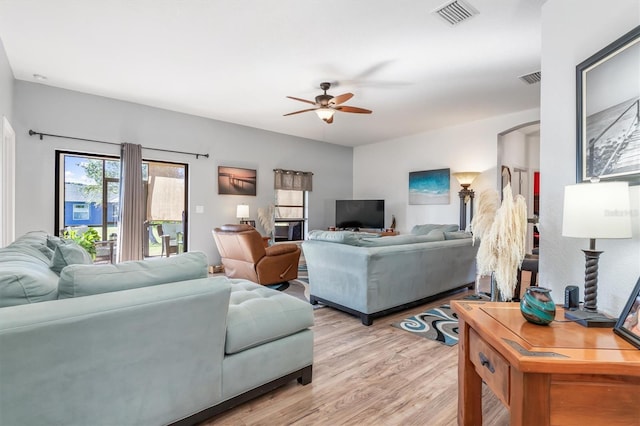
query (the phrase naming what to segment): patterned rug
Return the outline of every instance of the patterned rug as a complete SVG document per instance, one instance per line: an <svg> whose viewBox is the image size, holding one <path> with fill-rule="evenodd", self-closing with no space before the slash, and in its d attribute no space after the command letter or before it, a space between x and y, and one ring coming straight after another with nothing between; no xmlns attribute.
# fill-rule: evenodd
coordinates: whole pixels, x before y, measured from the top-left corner
<svg viewBox="0 0 640 426"><path fill-rule="evenodd" d="M309 302L310 297L308 274L306 264L303 257L301 256L298 272L298 278L282 284L278 284L270 287L305 301ZM313 305L313 309L317 309L325 307L325 305L317 304Z"/></svg>
<svg viewBox="0 0 640 426"><path fill-rule="evenodd" d="M437 341L446 345L452 346L458 343L458 320L457 315L451 309L449 305L442 305L439 307L428 311L408 318L396 323L391 324L392 326L415 334L422 337Z"/></svg>

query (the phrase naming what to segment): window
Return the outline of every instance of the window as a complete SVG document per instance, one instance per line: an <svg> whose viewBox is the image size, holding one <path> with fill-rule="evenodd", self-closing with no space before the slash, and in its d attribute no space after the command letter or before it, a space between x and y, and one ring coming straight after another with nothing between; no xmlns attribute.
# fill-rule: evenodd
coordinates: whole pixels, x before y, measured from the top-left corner
<svg viewBox="0 0 640 426"><path fill-rule="evenodd" d="M307 192L299 190L285 190L277 189L275 192L276 199L275 208L275 231L274 233L276 241L287 241L303 240L306 233L306 225L307 213L306 206Z"/></svg>
<svg viewBox="0 0 640 426"><path fill-rule="evenodd" d="M80 231L89 228L96 228L103 241L117 239L120 195L120 158L58 151L56 155L56 186L57 190L56 203L56 224L59 234L66 228L75 228ZM142 167L145 195L143 201L146 212L146 225L148 237L143 239L144 257L162 255L162 240L159 234L161 228L165 234L171 234L170 245L164 249L176 253L185 251L187 238L184 224L186 216L187 165L162 162L144 161Z"/></svg>

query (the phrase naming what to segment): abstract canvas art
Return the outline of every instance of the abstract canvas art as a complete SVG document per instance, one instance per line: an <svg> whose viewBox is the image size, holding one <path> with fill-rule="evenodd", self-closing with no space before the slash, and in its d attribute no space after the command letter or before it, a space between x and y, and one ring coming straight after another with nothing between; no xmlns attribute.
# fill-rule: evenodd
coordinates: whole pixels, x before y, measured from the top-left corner
<svg viewBox="0 0 640 426"><path fill-rule="evenodd" d="M445 169L441 169L412 172L409 173L409 205L416 205L450 204L450 168Z"/></svg>

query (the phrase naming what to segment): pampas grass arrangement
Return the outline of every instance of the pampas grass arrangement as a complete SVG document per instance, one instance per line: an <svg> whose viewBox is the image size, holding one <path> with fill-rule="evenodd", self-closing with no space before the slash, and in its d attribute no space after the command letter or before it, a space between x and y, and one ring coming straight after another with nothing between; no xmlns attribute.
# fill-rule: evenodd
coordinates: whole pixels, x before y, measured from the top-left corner
<svg viewBox="0 0 640 426"><path fill-rule="evenodd" d="M258 218L260 223L268 236L272 236L275 227L274 218L275 207L272 204L266 207L261 207L257 209Z"/></svg>
<svg viewBox="0 0 640 426"><path fill-rule="evenodd" d="M511 300L517 281L517 271L520 267L525 255L525 249L527 218L526 205L523 195L518 195L514 198L512 194L511 185L507 184L503 190L503 200L500 206L497 191L490 190L484 191L479 195L477 212L472 221L473 242L479 238L480 244L476 258L477 262L478 273L482 275L493 275L502 300Z"/></svg>

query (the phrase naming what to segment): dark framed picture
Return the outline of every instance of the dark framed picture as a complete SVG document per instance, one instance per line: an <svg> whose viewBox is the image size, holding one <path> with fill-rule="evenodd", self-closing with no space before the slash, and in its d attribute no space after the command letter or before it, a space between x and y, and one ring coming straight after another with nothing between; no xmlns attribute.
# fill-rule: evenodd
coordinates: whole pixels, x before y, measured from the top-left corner
<svg viewBox="0 0 640 426"><path fill-rule="evenodd" d="M626 180L632 185L640 184L640 78L640 25L576 66L577 121L577 174L576 179L578 183L597 178L601 180Z"/></svg>
<svg viewBox="0 0 640 426"><path fill-rule="evenodd" d="M450 204L450 168L443 169L409 172L409 205L436 204Z"/></svg>
<svg viewBox="0 0 640 426"><path fill-rule="evenodd" d="M256 195L257 173L255 169L250 169L222 166L218 166L218 194L225 195L245 195L254 196Z"/></svg>
<svg viewBox="0 0 640 426"><path fill-rule="evenodd" d="M617 334L632 344L640 350L640 278L639 278L631 295L618 320L613 330Z"/></svg>

